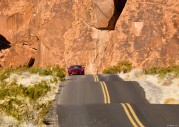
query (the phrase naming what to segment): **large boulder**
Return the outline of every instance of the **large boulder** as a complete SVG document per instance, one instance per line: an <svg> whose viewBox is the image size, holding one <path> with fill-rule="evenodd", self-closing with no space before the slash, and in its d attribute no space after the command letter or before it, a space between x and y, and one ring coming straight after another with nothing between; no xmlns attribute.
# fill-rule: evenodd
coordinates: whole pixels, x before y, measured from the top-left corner
<svg viewBox="0 0 179 127"><path fill-rule="evenodd" d="M112 0L92 0L92 2L93 12L92 10L94 17L94 27L101 29L107 28L109 22L114 12L115 7L114 6L114 1Z"/></svg>

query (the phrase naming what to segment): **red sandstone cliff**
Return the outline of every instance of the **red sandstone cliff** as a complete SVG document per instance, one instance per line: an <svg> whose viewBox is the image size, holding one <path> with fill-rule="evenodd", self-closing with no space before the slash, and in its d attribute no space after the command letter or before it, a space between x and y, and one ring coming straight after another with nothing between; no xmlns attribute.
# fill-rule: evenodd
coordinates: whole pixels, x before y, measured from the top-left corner
<svg viewBox="0 0 179 127"><path fill-rule="evenodd" d="M117 63L118 61L127 60L131 61L136 66L143 67L167 65L175 63L179 63L179 9L178 0L127 0L127 2L124 0L65 0L40 0L36 1L32 0L14 0L10 1L6 0L0 0L0 33L4 39L0 39L0 66L15 67L30 64L35 60L35 66L46 66L58 64L64 67L68 67L72 64L81 64L86 66L86 70L88 73L99 72L104 68L109 65Z"/></svg>

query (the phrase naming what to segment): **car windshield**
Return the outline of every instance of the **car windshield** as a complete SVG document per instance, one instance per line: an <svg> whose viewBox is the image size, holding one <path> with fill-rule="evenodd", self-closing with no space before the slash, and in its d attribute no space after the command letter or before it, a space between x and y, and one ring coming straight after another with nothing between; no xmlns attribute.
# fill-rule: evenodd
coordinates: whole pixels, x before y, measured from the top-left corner
<svg viewBox="0 0 179 127"><path fill-rule="evenodd" d="M70 67L71 69L76 68L74 69L78 68L82 68L82 66L78 65L73 66Z"/></svg>

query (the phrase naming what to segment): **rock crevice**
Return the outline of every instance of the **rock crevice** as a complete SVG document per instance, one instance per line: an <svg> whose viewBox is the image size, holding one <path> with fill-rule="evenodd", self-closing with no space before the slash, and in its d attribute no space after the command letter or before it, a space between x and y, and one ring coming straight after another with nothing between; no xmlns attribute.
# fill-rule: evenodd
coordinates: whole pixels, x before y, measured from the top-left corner
<svg viewBox="0 0 179 127"><path fill-rule="evenodd" d="M117 22L124 8L127 1L128 0L114 0L114 12L110 20L109 21L107 28L109 30L114 30Z"/></svg>

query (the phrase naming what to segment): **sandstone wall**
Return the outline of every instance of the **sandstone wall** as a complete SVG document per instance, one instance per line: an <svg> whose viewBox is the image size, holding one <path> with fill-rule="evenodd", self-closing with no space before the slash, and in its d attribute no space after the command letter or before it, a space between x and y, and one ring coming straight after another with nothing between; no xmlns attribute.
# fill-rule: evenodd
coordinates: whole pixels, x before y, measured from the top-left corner
<svg viewBox="0 0 179 127"><path fill-rule="evenodd" d="M126 0L120 0L120 2L111 0L31 0L14 0L10 1L6 0L0 0L0 34L6 38L11 44L11 48L0 50L0 65L3 66L14 67L27 65L32 58L35 59L35 66L46 66L58 64L64 67L67 67L73 64L81 64L86 66L86 72L88 73L101 72L106 66L116 64L118 61L127 60L131 61L136 67L163 66L175 63L179 63L179 14L178 16L179 10L178 0ZM126 4L121 15L120 14L122 6L126 1ZM113 31L111 27L115 28Z"/></svg>

